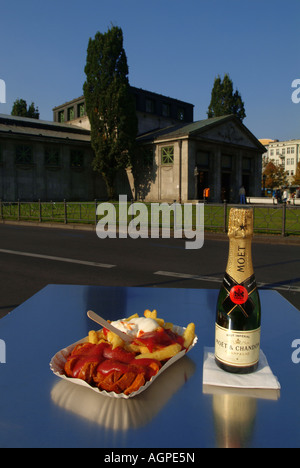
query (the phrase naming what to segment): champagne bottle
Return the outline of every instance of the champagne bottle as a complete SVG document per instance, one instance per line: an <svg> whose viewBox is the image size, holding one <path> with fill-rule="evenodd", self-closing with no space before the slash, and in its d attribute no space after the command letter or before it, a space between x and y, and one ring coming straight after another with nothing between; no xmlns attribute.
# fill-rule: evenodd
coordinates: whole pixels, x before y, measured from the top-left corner
<svg viewBox="0 0 300 468"><path fill-rule="evenodd" d="M219 367L228 372L243 374L254 372L258 366L260 346L261 306L253 268L251 246L253 231L253 211L249 209L234 209L230 209L228 234L229 240L229 251L227 267L218 297L215 330L215 360Z"/></svg>

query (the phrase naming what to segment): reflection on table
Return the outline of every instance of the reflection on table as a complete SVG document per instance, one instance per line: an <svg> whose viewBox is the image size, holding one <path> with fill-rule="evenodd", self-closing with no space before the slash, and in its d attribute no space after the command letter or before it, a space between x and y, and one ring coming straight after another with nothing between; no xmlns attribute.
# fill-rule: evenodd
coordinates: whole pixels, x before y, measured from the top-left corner
<svg viewBox="0 0 300 468"><path fill-rule="evenodd" d="M216 446L220 448L237 448L248 447L251 443L256 418L257 408L257 400L260 399L277 401L280 397L280 390L256 389L245 389L227 388L205 385L203 388L203 393L212 395L212 410L214 423L216 442Z"/></svg>
<svg viewBox="0 0 300 468"><path fill-rule="evenodd" d="M59 406L80 416L88 419L106 428L112 429L116 431L121 430L136 429L149 423L172 397L178 390L192 375L195 371L195 365L192 360L185 356L166 370L148 389L134 398L126 400L109 397L97 393L92 390L64 380L59 381L52 389L51 394L52 400Z"/></svg>

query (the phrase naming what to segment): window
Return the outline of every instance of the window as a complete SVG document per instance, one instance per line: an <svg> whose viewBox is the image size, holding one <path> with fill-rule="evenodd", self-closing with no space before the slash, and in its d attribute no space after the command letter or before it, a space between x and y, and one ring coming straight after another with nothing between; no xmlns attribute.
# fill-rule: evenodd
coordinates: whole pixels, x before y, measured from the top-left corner
<svg viewBox="0 0 300 468"><path fill-rule="evenodd" d="M47 147L45 150L45 165L54 167L55 166L60 166L60 158L59 149L54 147Z"/></svg>
<svg viewBox="0 0 300 468"><path fill-rule="evenodd" d="M84 103L80 103L79 105L78 103L77 113L78 117L83 117L85 114L85 105Z"/></svg>
<svg viewBox="0 0 300 468"><path fill-rule="evenodd" d="M290 165L290 159L288 157L286 164L289 165Z"/></svg>
<svg viewBox="0 0 300 468"><path fill-rule="evenodd" d="M209 167L209 153L208 153L201 151L197 151L196 156L196 164L203 168L205 168Z"/></svg>
<svg viewBox="0 0 300 468"><path fill-rule="evenodd" d="M285 155L285 148L282 148L282 155Z"/></svg>
<svg viewBox="0 0 300 468"><path fill-rule="evenodd" d="M166 103L163 103L162 106L162 115L166 117L169 117L170 115L170 104Z"/></svg>
<svg viewBox="0 0 300 468"><path fill-rule="evenodd" d="M243 171L247 172L251 172L252 168L252 159L248 157L243 157L242 162L242 167Z"/></svg>
<svg viewBox="0 0 300 468"><path fill-rule="evenodd" d="M291 153L294 154L295 150L295 148L293 147L291 147Z"/></svg>
<svg viewBox="0 0 300 468"><path fill-rule="evenodd" d="M174 162L174 146L166 146L168 147L163 147L161 150L161 163L164 164L173 164Z"/></svg>
<svg viewBox="0 0 300 468"><path fill-rule="evenodd" d="M153 99L146 99L146 112L153 113L155 112L155 103Z"/></svg>
<svg viewBox="0 0 300 468"><path fill-rule="evenodd" d="M276 155L279 155L279 149L276 149Z"/></svg>
<svg viewBox="0 0 300 468"><path fill-rule="evenodd" d="M68 116L67 120L69 121L74 119L75 117L74 111L74 107L70 107L72 108L68 108L67 112Z"/></svg>
<svg viewBox="0 0 300 468"><path fill-rule="evenodd" d="M178 108L177 114L177 118L182 121L184 120L185 116L185 112L184 108L180 107L181 108Z"/></svg>
<svg viewBox="0 0 300 468"><path fill-rule="evenodd" d="M84 156L83 151L79 150L72 150L70 156L70 164L72 168L83 168L84 164Z"/></svg>
<svg viewBox="0 0 300 468"><path fill-rule="evenodd" d="M294 158L291 158L291 165L294 165Z"/></svg>
<svg viewBox="0 0 300 468"><path fill-rule="evenodd" d="M17 145L16 148L15 159L15 163L18 164L25 164L29 165L33 164L33 158L32 147L28 145Z"/></svg>
<svg viewBox="0 0 300 468"><path fill-rule="evenodd" d="M290 154L290 147L288 147L287 150L287 154Z"/></svg>
<svg viewBox="0 0 300 468"><path fill-rule="evenodd" d="M59 111L58 114L58 122L63 123L65 120L64 115L64 111Z"/></svg>
<svg viewBox="0 0 300 468"><path fill-rule="evenodd" d="M232 157L229 155L223 155L222 153L222 168L225 169L231 169L232 167Z"/></svg>
<svg viewBox="0 0 300 468"><path fill-rule="evenodd" d="M270 156L273 156L274 155L274 151L272 148L270 151Z"/></svg>

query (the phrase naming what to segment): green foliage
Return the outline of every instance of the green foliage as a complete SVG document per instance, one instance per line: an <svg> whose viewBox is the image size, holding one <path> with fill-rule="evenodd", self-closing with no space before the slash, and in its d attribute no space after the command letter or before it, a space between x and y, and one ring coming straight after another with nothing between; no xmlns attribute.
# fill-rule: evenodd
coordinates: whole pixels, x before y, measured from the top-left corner
<svg viewBox="0 0 300 468"><path fill-rule="evenodd" d="M271 161L265 166L265 167L262 174L266 176L265 181L265 187L268 188L277 188L282 187L288 185L288 181L287 174L283 167L275 164Z"/></svg>
<svg viewBox="0 0 300 468"><path fill-rule="evenodd" d="M211 100L209 105L207 114L209 118L222 116L226 115L233 114L237 117L242 121L246 116L243 102L239 93L236 89L235 93L233 89L233 84L228 74L224 74L223 82L219 76L215 78L214 83L211 94Z"/></svg>
<svg viewBox="0 0 300 468"><path fill-rule="evenodd" d="M97 32L94 39L90 38L87 51L87 57L85 69L86 79L83 87L87 113L91 127L91 142L95 155L93 162L93 169L101 174L105 181L109 198L114 198L114 183L117 172L133 164L135 140L137 133L137 120L135 106L130 90L128 78L128 68L126 55L123 46L123 34L121 28L113 27L104 33Z"/></svg>
<svg viewBox="0 0 300 468"><path fill-rule="evenodd" d="M39 119L39 112L37 106L36 108L33 102L27 107L27 102L23 99L17 99L14 103L12 108L11 115L23 117L27 117L32 118Z"/></svg>
<svg viewBox="0 0 300 468"><path fill-rule="evenodd" d="M297 167L296 173L293 179L292 183L293 185L297 185L300 186L300 162L298 162Z"/></svg>

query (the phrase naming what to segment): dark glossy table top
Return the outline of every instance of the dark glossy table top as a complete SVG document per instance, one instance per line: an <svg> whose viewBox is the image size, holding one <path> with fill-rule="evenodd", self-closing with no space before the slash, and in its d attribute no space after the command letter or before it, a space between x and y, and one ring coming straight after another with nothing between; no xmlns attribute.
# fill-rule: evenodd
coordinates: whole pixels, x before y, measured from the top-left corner
<svg viewBox="0 0 300 468"><path fill-rule="evenodd" d="M260 291L262 306L262 335L261 346L272 370L281 384L280 394L271 395L266 391L231 391L223 387L203 389L202 383L204 347L214 347L214 317L218 290L101 287L62 285L49 285L0 321L0 343L5 345L5 359L0 359L0 447L37 447L180 448L236 446L251 447L300 447L300 363L293 362L292 357L300 357L292 343L300 339L300 312L275 291ZM106 397L58 378L50 370L49 363L55 352L84 337L95 324L85 315L89 308L111 321L138 312L141 316L146 308L157 309L159 317L185 327L190 322L195 322L198 342L190 353L167 370L143 393L129 400L118 400Z"/></svg>

